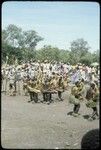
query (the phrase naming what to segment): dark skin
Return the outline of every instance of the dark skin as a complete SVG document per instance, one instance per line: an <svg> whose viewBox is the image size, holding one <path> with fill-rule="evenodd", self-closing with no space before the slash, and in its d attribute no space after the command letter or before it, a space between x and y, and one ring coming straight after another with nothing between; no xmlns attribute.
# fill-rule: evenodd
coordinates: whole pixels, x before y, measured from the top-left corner
<svg viewBox="0 0 101 150"><path fill-rule="evenodd" d="M96 116L98 117L98 113L97 106L93 107L92 106L93 112L89 119L94 119L95 115ZM91 87L91 93L92 99L94 99L96 92L96 88L95 90L96 87L94 83L92 83L90 89ZM89 99L88 98L88 100L89 100Z"/></svg>
<svg viewBox="0 0 101 150"><path fill-rule="evenodd" d="M62 92L60 91L58 91L58 96L60 100L64 100L62 98ZM59 86L61 86L62 77L60 77L59 80Z"/></svg>

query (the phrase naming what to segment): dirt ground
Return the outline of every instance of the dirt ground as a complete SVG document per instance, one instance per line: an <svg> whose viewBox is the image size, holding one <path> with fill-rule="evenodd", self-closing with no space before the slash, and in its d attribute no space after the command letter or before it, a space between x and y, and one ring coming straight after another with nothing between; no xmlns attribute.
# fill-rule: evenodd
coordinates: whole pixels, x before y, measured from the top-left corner
<svg viewBox="0 0 101 150"><path fill-rule="evenodd" d="M2 93L1 104L1 143L3 148L8 148L33 149L37 148L42 149L80 149L81 147L81 140L84 134L89 130L99 128L99 120L89 121L86 119L87 115L92 113L91 109L86 108L85 103L86 102L82 102L80 110L81 115L78 117L74 117L70 115L67 115L68 112L72 111L73 105L69 104L68 101L68 92L64 92L63 95L64 101L58 102L60 101L56 100L57 95L53 95L54 102L49 105L45 104L47 103L41 103L39 100L39 103L28 103L29 97L30 96L10 96L3 94ZM42 98L39 94L39 98L42 99Z"/></svg>

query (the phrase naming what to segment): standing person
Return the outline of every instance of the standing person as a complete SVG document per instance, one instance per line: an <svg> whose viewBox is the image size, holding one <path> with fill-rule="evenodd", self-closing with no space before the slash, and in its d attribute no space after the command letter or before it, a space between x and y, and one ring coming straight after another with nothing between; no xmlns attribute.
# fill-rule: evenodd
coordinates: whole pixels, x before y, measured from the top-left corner
<svg viewBox="0 0 101 150"><path fill-rule="evenodd" d="M1 73L1 88L2 86L1 91L4 92L4 87L5 75L5 70L6 69L2 68Z"/></svg>
<svg viewBox="0 0 101 150"><path fill-rule="evenodd" d="M64 67L62 62L61 64L60 69L61 70L60 74L63 75L64 71Z"/></svg>
<svg viewBox="0 0 101 150"><path fill-rule="evenodd" d="M54 61L52 64L52 72L55 72L56 70L56 63Z"/></svg>
<svg viewBox="0 0 101 150"><path fill-rule="evenodd" d="M41 77L39 78L37 78L34 92L34 97L35 97L34 101L37 102L38 102L38 93L41 93L42 89Z"/></svg>
<svg viewBox="0 0 101 150"><path fill-rule="evenodd" d="M78 90L79 90L79 94L81 94L83 99L85 98L86 94L85 82L83 78L79 81Z"/></svg>
<svg viewBox="0 0 101 150"><path fill-rule="evenodd" d="M79 81L76 81L75 84L71 89L71 93L69 98L69 102L74 105L73 111L72 115L76 117L79 115L80 103L80 102L83 98L81 93L81 89L79 89L80 87L79 83L80 85Z"/></svg>
<svg viewBox="0 0 101 150"><path fill-rule="evenodd" d="M58 75L59 74L53 74L53 77L52 75L50 79L50 83L49 87L50 85L51 97L51 101L53 101L52 96L52 94L56 94L57 92L56 88L57 88Z"/></svg>
<svg viewBox="0 0 101 150"><path fill-rule="evenodd" d="M92 108L93 112L89 118L89 120L93 120L97 118L98 118L98 114L97 105L99 98L99 91L95 83L91 83L90 87L87 92L86 97L87 101L86 105L88 108Z"/></svg>
<svg viewBox="0 0 101 150"><path fill-rule="evenodd" d="M70 79L68 75L66 74L63 79L64 85L64 89L67 90L68 90Z"/></svg>
<svg viewBox="0 0 101 150"><path fill-rule="evenodd" d="M51 101L52 95L50 91L50 80L47 76L43 81L42 83L42 87L43 99L46 103L47 102L51 103L52 99Z"/></svg>
<svg viewBox="0 0 101 150"><path fill-rule="evenodd" d="M27 83L28 85L29 77L28 76L24 76L23 79L23 87L24 95L27 96L28 94Z"/></svg>
<svg viewBox="0 0 101 150"><path fill-rule="evenodd" d="M80 68L81 77L85 80L84 81L86 80L86 69L85 68L87 67L83 66L81 67L83 68Z"/></svg>
<svg viewBox="0 0 101 150"><path fill-rule="evenodd" d="M73 71L72 77L71 81L73 82L71 83L74 83L80 79L81 79L81 75L79 67L76 67Z"/></svg>
<svg viewBox="0 0 101 150"><path fill-rule="evenodd" d="M63 66L64 68L64 74L68 73L68 71L67 64L65 62Z"/></svg>
<svg viewBox="0 0 101 150"><path fill-rule="evenodd" d="M37 79L36 78L32 80L31 79L28 85L27 86L30 97L30 101L27 102L35 101L33 102L37 103L38 101L38 92L36 90L37 83Z"/></svg>
<svg viewBox="0 0 101 150"><path fill-rule="evenodd" d="M55 90L57 86L57 84L58 78L59 78L57 74L53 73L51 77L50 84L50 88L53 90Z"/></svg>
<svg viewBox="0 0 101 150"><path fill-rule="evenodd" d="M85 82L88 83L89 83L90 79L89 74L89 67L87 65L85 68Z"/></svg>
<svg viewBox="0 0 101 150"><path fill-rule="evenodd" d="M9 84L9 81L10 69L6 68L5 73L5 83L4 87L5 95L7 94L8 90L8 88L7 88Z"/></svg>
<svg viewBox="0 0 101 150"><path fill-rule="evenodd" d="M43 72L46 73L47 73L47 60L45 60L43 64Z"/></svg>
<svg viewBox="0 0 101 150"><path fill-rule="evenodd" d="M64 90L64 83L63 78L64 77L60 76L58 82L57 81L58 88L57 89L58 93L58 97L60 101L63 101L62 94Z"/></svg>
<svg viewBox="0 0 101 150"><path fill-rule="evenodd" d="M21 71L19 67L15 72L16 76L16 93L17 91L20 96L21 94Z"/></svg>
<svg viewBox="0 0 101 150"><path fill-rule="evenodd" d="M9 78L9 92L10 96L15 96L15 77L13 72L11 72Z"/></svg>
<svg viewBox="0 0 101 150"><path fill-rule="evenodd" d="M16 95L17 91L17 81L16 76L16 72L14 72L14 87L15 91L14 89L14 95Z"/></svg>

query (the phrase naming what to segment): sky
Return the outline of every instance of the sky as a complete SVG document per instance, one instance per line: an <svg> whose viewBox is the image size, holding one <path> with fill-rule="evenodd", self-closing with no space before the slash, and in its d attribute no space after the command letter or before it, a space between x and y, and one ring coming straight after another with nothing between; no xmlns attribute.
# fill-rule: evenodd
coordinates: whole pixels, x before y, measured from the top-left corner
<svg viewBox="0 0 101 150"><path fill-rule="evenodd" d="M25 31L30 30L35 30L38 34L39 35L45 39L37 44L36 50L44 46L45 45L51 45L57 47L61 49L66 49L68 50L72 41L81 38L88 42L89 46L91 47L90 51L92 52L98 50L96 49L100 49L100 8L99 3L95 2L62 2L64 1L58 2L42 2L36 1L38 2L32 1L25 1L27 2L22 1L22 2L15 1L9 2L11 1L7 1L2 4L2 29L5 29L9 24L13 24L17 26L23 28L21 29Z"/></svg>

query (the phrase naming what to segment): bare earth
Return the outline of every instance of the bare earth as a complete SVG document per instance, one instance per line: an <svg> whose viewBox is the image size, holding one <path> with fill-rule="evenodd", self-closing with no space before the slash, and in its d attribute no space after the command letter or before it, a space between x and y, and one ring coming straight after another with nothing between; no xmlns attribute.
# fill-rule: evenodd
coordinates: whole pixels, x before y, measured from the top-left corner
<svg viewBox="0 0 101 150"><path fill-rule="evenodd" d="M85 103L84 101L81 105L80 111L81 115L77 118L70 115L67 115L68 112L72 111L73 105L68 104L68 92L64 92L63 95L64 101L60 102L56 99L57 95L53 95L53 99L55 99L55 102L49 105L40 102L36 104L37 103L28 103L29 97L30 96L10 96L3 94L2 93L1 106L1 143L3 148L10 148L33 149L37 148L50 149L48 148L55 149L80 149L81 147L81 140L84 134L89 130L99 128L99 120L95 120L91 122L84 118L85 117L82 116L87 115L92 113L92 110L87 108L86 109ZM42 99L41 95L39 98Z"/></svg>

